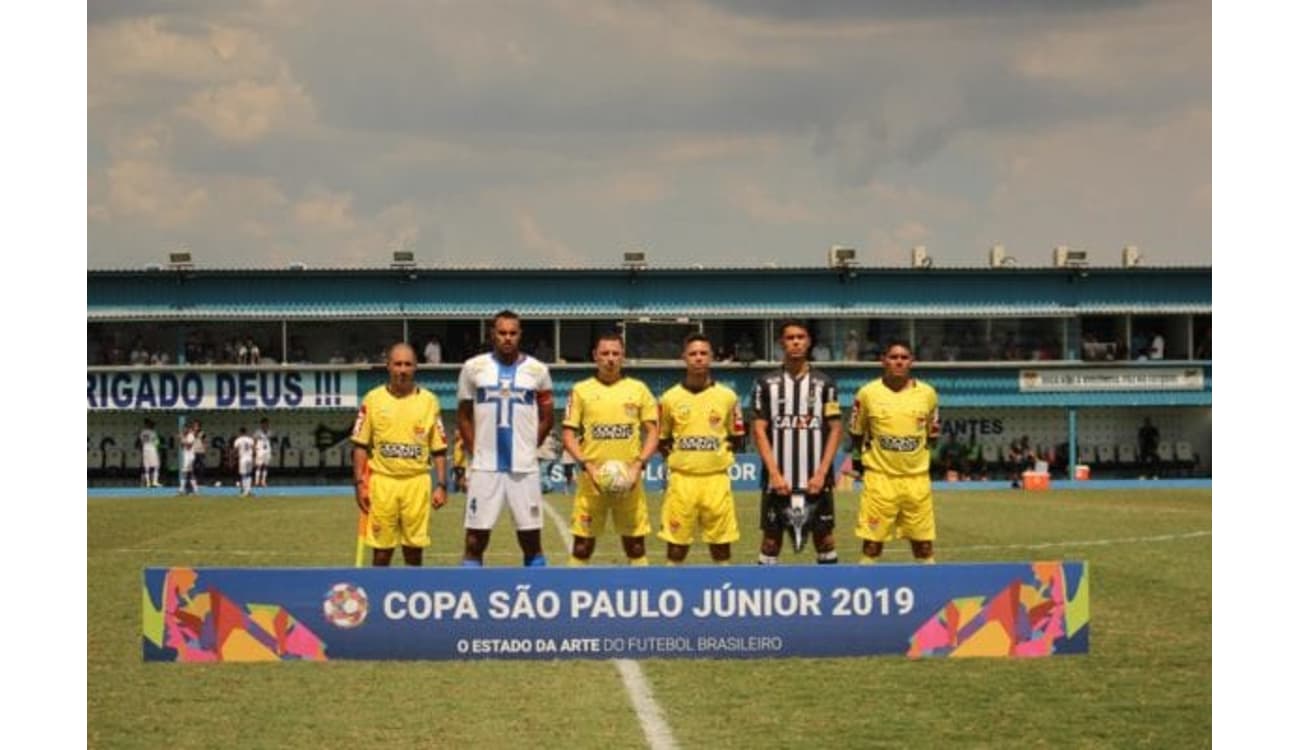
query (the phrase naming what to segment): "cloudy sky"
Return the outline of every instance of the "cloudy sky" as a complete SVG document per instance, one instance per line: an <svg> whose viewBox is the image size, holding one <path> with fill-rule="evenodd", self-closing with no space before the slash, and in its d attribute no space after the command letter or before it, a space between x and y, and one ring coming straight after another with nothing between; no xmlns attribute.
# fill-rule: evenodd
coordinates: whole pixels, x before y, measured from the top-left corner
<svg viewBox="0 0 1300 750"><path fill-rule="evenodd" d="M1023 265L1046 265L1056 244L1088 251L1095 265L1117 265L1123 245L1137 244L1148 265L1211 263L1211 15L1209 1L1105 2L915 0L802 2L798 0L549 0L488 2L257 0L183 3L160 0L94 0L88 15L88 264L91 269L141 267L184 245L207 267L385 265L393 249L411 249L422 265L611 265L628 249L645 249L654 265L821 264L831 244L852 245L866 265L905 265L913 245L925 245L937 265L982 265L996 242Z"/></svg>

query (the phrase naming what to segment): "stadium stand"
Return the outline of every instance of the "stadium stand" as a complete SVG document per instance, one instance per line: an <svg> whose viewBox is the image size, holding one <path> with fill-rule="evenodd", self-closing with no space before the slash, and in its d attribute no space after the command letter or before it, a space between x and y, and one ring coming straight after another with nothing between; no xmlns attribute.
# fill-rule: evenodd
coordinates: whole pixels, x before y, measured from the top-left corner
<svg viewBox="0 0 1300 750"><path fill-rule="evenodd" d="M1212 294L1210 268L1091 268L1085 285L1071 269L855 268L795 268L649 268L631 274L625 269L439 269L437 274L396 273L390 269L319 269L304 275L269 269L191 269L183 279L149 271L89 271L88 329L92 391L102 377L100 402L88 396L87 469L90 480L137 480L138 458L130 451L146 410L158 424L166 470L174 476L180 420L199 416L212 436L227 436L270 415L274 435L271 467L306 481L346 478L350 457L346 442L356 398L386 377L377 356L385 341L442 339L444 364L420 364L418 377L444 404L444 426L452 427L458 359L480 349L489 315L508 306L524 316L526 341L545 342L560 358L552 367L558 409L575 383L591 374L585 360L594 333L610 329L637 330L655 351L629 369L659 393L681 378L672 340L657 332L702 329L719 339L720 349L746 354L714 371L720 380L746 396L756 374L776 363L772 326L785 316L808 319L829 356L818 364L839 381L842 403L879 372L870 355L889 337L900 336L925 347L933 361L919 363L914 373L939 390L942 416L962 440L977 439L990 474L1006 469L1005 442L1026 434L1058 475L1068 473L1071 444L1078 460L1120 477L1138 468L1113 448L1132 440L1143 413L1153 411L1180 471L1209 473L1212 364L1208 359ZM123 404L114 378L130 384L142 376L238 381L244 393L291 376L299 388L341 375L348 377L347 404L322 400L249 406L230 400L189 410ZM1167 342L1164 361L1129 362L1135 334L1160 331ZM166 356L168 364L125 366L133 349ZM850 331L861 344L855 361L839 361ZM1095 360L1097 341L1115 344L1115 360ZM1055 373L1079 380L1067 389L1043 385ZM1119 384L1132 372L1141 385L1189 378L1173 387ZM238 354L250 338L260 352L260 364ZM346 364L325 364L337 352Z"/></svg>

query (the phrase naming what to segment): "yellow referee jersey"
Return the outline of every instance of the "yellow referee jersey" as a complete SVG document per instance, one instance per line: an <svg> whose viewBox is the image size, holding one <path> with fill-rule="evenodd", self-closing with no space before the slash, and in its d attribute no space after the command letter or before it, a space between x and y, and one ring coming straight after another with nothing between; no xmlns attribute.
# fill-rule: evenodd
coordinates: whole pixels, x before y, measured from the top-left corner
<svg viewBox="0 0 1300 750"><path fill-rule="evenodd" d="M662 440L671 440L672 449L666 461L670 471L688 474L709 474L727 470L734 461L728 437L744 435L744 423L737 396L729 387L716 383L711 383L701 391L693 391L681 384L673 386L662 396L660 406L660 427Z"/></svg>
<svg viewBox="0 0 1300 750"><path fill-rule="evenodd" d="M938 397L934 388L913 378L901 391L894 392L879 378L859 388L855 398L849 431L855 438L864 435L871 440L862 455L863 463L869 471L892 476L909 476L929 473L930 453L927 446L931 425L938 422Z"/></svg>
<svg viewBox="0 0 1300 750"><path fill-rule="evenodd" d="M595 461L616 460L629 462L639 458L642 448L641 425L646 422L656 422L658 418L655 399L646 385L638 379L625 376L612 384L606 384L594 377L579 382L570 394L563 423L564 427L573 429L581 437L582 453L586 459Z"/></svg>
<svg viewBox="0 0 1300 750"><path fill-rule="evenodd" d="M370 448L369 463L370 472L391 477L408 477L428 473L431 454L446 451L445 437L440 417L441 413L438 399L432 392L417 386L413 392L402 398L395 398L384 385L373 389L365 396L355 421L351 439L355 444Z"/></svg>

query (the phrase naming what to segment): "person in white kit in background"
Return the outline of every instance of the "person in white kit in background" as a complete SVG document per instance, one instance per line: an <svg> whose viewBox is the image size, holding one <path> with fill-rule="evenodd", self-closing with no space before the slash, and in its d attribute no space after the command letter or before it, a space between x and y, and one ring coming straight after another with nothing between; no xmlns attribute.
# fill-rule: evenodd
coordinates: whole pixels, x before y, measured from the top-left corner
<svg viewBox="0 0 1300 750"><path fill-rule="evenodd" d="M245 426L240 426L238 435L232 445L238 456L238 471L240 492L241 496L248 497L251 493L255 446L254 439L248 435Z"/></svg>
<svg viewBox="0 0 1300 750"><path fill-rule="evenodd" d="M143 487L162 487L159 478L160 461L159 444L159 437L154 428L154 421L146 418L144 422L144 426L137 439L137 443L141 451L141 466L142 470L141 481Z"/></svg>
<svg viewBox="0 0 1300 750"><path fill-rule="evenodd" d="M179 438L179 443L181 451L179 465L179 486L178 495L189 494L198 494L198 485L194 474L196 457L195 448L197 440L197 423L191 423L184 428Z"/></svg>
<svg viewBox="0 0 1300 750"><path fill-rule="evenodd" d="M267 474L271 458L272 446L271 440L272 436L267 418L262 418L259 428L253 435L254 447L254 467L253 486L267 487Z"/></svg>

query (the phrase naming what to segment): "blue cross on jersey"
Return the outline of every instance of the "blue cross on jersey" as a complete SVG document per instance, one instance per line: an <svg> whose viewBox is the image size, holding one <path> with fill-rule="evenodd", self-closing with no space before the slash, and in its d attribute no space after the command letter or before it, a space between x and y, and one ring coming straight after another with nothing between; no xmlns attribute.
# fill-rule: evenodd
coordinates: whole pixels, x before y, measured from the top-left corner
<svg viewBox="0 0 1300 750"><path fill-rule="evenodd" d="M458 389L458 400L472 401L475 427L475 442L471 467L475 470L524 473L538 472L536 452L539 426L537 407L537 393L552 389L549 371L542 363L523 354L511 365L500 364L491 353L477 356L467 361L461 372Z"/></svg>

